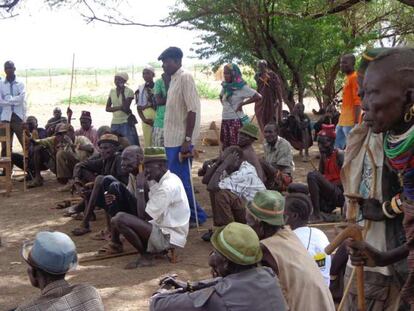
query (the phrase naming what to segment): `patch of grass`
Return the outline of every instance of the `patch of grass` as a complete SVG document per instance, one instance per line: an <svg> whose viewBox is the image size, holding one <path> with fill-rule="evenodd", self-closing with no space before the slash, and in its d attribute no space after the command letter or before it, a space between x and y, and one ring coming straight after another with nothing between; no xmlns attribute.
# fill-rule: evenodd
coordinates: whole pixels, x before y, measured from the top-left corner
<svg viewBox="0 0 414 311"><path fill-rule="evenodd" d="M196 83L197 90L200 97L200 98L209 99L217 99L219 98L220 90L219 88L213 86L209 83L204 81L197 80Z"/></svg>
<svg viewBox="0 0 414 311"><path fill-rule="evenodd" d="M76 96L73 96L71 100L72 104L78 104L82 105L83 104L96 104L105 105L107 101L107 96L101 95L97 96L87 95L80 95ZM63 104L68 104L69 102L69 98L66 98L62 100L59 102Z"/></svg>

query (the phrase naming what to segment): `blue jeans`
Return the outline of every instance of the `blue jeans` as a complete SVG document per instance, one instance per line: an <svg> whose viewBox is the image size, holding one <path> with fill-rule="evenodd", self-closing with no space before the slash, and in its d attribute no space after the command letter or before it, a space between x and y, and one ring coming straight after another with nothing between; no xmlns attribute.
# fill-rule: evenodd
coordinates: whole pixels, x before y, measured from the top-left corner
<svg viewBox="0 0 414 311"><path fill-rule="evenodd" d="M193 197L193 193L191 187L191 172L189 169L191 166L191 159L186 159L182 162L179 161L179 153L181 149L181 145L177 147L167 147L165 148L168 161L168 167L170 171L178 176L181 180L185 189L189 203L191 215L190 220L191 222L195 222L195 208L197 211L198 219L200 224L204 223L207 219L207 216L205 212ZM194 208L194 201L196 205Z"/></svg>
<svg viewBox="0 0 414 311"><path fill-rule="evenodd" d="M118 134L123 136L126 137L131 145L140 145L138 135L135 126L131 126L127 123L123 123L121 124L112 124L111 127L111 131Z"/></svg>
<svg viewBox="0 0 414 311"><path fill-rule="evenodd" d="M337 125L336 128L336 132L335 147L339 149L344 150L346 146L347 140L348 135L353 128L353 126L341 126Z"/></svg>

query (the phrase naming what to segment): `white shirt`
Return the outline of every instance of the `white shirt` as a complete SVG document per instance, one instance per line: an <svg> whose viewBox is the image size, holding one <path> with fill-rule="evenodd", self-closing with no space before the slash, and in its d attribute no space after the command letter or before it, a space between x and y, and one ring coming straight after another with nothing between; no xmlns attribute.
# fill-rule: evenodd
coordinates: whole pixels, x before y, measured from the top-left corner
<svg viewBox="0 0 414 311"><path fill-rule="evenodd" d="M252 201L255 195L259 191L266 190L265 186L258 176L255 167L248 162L247 161L243 161L239 169L221 180L218 185L220 189L225 190L229 190L233 193L243 198L248 201Z"/></svg>
<svg viewBox="0 0 414 311"><path fill-rule="evenodd" d="M189 228L190 209L186 193L182 183L178 176L168 170L157 184L156 183L150 187L149 200L146 205L145 212L153 218L150 223L159 227L164 234L169 234L171 244L181 247L185 246Z"/></svg>
<svg viewBox="0 0 414 311"><path fill-rule="evenodd" d="M25 94L25 88L24 84L20 80L16 78L13 82L10 82L6 79L0 81L0 110L1 114L0 119L2 121L10 121L13 112L24 121L26 112Z"/></svg>
<svg viewBox="0 0 414 311"><path fill-rule="evenodd" d="M191 74L180 69L171 76L171 80L167 95L167 99L164 123L164 143L165 147L174 147L181 146L185 140L186 130L187 114L191 111L196 114L196 118L192 138L192 142L194 143L198 136L200 127L200 102L196 87L195 82Z"/></svg>
<svg viewBox="0 0 414 311"><path fill-rule="evenodd" d="M331 256L326 254L324 250L327 245L329 245L329 241L327 237L324 232L316 228L308 227L300 227L293 230L301 242L308 251L310 255L314 258L317 263L319 268L326 283L329 288L330 280ZM323 257L325 257L325 261L323 261ZM317 259L322 259L322 260L317 261Z"/></svg>

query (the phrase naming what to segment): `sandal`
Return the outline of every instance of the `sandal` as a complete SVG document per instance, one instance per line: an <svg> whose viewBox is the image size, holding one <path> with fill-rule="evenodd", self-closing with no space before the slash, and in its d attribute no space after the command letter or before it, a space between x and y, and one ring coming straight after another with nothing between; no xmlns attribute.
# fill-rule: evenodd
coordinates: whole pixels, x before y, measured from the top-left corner
<svg viewBox="0 0 414 311"><path fill-rule="evenodd" d="M98 254L101 255L107 255L118 254L123 252L123 246L122 244L118 244L111 242L109 242L109 243L98 250Z"/></svg>
<svg viewBox="0 0 414 311"><path fill-rule="evenodd" d="M81 236L90 232L92 231L88 228L80 227L78 228L74 228L76 229L72 230L72 234L75 236Z"/></svg>
<svg viewBox="0 0 414 311"><path fill-rule="evenodd" d="M109 231L105 230L101 230L101 231L91 237L91 239L95 240L110 241L111 237L111 233Z"/></svg>

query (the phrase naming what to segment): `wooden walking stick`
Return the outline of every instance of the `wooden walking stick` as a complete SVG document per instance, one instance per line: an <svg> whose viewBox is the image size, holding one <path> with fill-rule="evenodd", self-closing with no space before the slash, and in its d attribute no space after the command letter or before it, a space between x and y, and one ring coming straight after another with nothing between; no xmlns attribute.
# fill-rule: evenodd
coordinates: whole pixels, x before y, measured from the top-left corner
<svg viewBox="0 0 414 311"><path fill-rule="evenodd" d="M27 183L26 179L27 175L27 163L28 157L27 138L28 134L26 128L24 128L23 131L23 171L24 172L23 177L24 178L23 180L24 192L28 191L27 190Z"/></svg>
<svg viewBox="0 0 414 311"><path fill-rule="evenodd" d="M347 223L346 227L325 249L326 254L330 255L337 248L342 244L342 242L348 238L352 238L354 240L359 241L363 241L362 227L356 224L356 219L358 214L359 208L358 201L363 197L358 194L348 193L343 194L348 198L348 206L346 214ZM349 281L345 289L344 294L339 307L338 310L341 310L342 308L351 285L354 274L356 273L357 279L357 301L358 305L357 310L360 311L365 311L364 277L364 266L357 266L359 267L354 267Z"/></svg>
<svg viewBox="0 0 414 311"><path fill-rule="evenodd" d="M74 74L75 57L75 53L73 53L72 66L71 77L70 90L69 99L68 108L70 109L72 97L73 84ZM71 124L71 118L69 118L68 121L69 124Z"/></svg>

